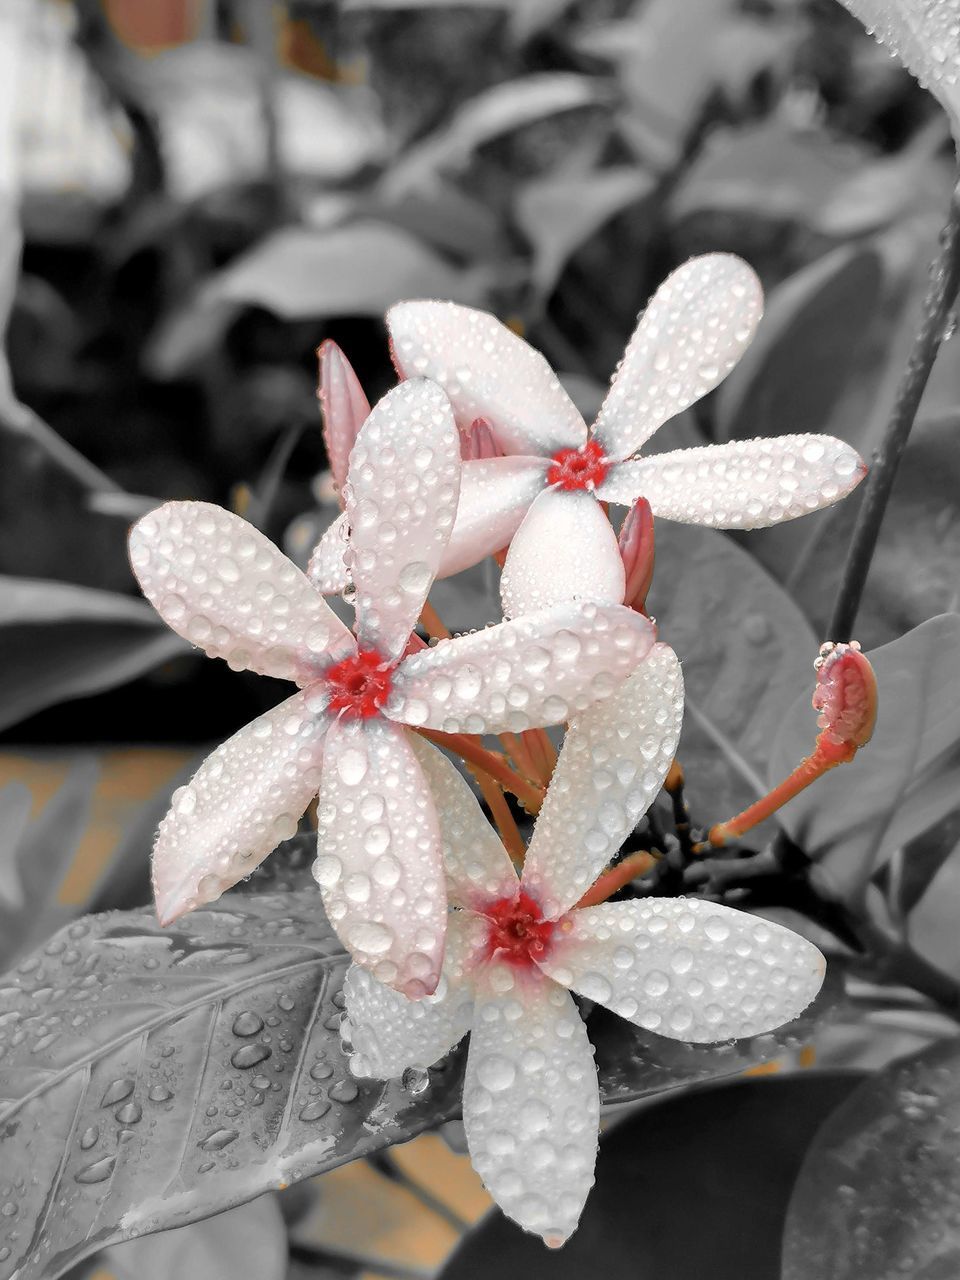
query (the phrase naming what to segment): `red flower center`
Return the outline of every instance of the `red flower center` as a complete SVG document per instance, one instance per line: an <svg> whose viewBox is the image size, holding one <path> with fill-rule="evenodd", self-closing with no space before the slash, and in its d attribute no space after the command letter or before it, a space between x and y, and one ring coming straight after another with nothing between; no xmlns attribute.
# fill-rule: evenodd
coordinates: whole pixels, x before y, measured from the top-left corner
<svg viewBox="0 0 960 1280"><path fill-rule="evenodd" d="M368 719L377 714L391 692L393 665L375 650L361 650L331 667L325 672L323 680L330 694L329 710L339 712L350 718Z"/></svg>
<svg viewBox="0 0 960 1280"><path fill-rule="evenodd" d="M553 456L552 464L547 474L548 485L557 485L564 490L593 489L603 481L609 469L609 464L599 443L590 439L581 449L562 449Z"/></svg>
<svg viewBox="0 0 960 1280"><path fill-rule="evenodd" d="M546 955L557 922L543 919L539 904L522 891L516 897L500 899L482 912L488 921L487 955L507 962L516 967L527 968Z"/></svg>

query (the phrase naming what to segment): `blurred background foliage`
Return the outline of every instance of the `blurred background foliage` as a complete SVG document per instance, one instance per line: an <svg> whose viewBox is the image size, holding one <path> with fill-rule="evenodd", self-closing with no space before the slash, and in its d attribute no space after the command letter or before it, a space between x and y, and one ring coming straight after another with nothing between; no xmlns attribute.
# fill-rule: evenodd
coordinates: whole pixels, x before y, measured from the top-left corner
<svg viewBox="0 0 960 1280"><path fill-rule="evenodd" d="M399 297L448 297L492 310L546 354L585 413L593 412L646 298L669 270L692 253L729 249L754 264L767 290L767 312L749 355L717 392L659 433L655 447L811 430L834 433L869 455L880 435L918 322L920 299L955 177L953 149L942 111L834 0L169 0L5 0L0 16L0 325L7 333L0 375L0 784L0 962L11 962L79 911L145 903L150 835L170 796L205 749L281 698L282 687L198 659L139 598L126 560L125 529L144 509L170 497L215 500L251 518L301 563L334 513L316 397L316 345L331 337L346 350L373 401L394 381L381 315ZM960 696L949 660L957 628L910 630L958 606L960 547L960 343L944 344L891 500L856 634L865 647L883 646L893 700L875 752L854 766L875 779L851 811L845 785L785 822L882 922L907 929L929 957L960 978L955 904L960 858L955 762L960 754ZM724 818L807 751L813 734L798 703L828 614L860 497L775 531L730 536L660 524L653 610L685 664L690 701L682 751L695 821ZM832 1060L873 1065L943 1033L923 1016L880 1027L846 1024ZM433 599L449 627L475 627L497 616L491 573L485 568L438 587ZM906 809L870 807L874 795L912 798ZM864 813L883 825L864 853ZM473 1183L463 1193L472 1218L484 1203ZM906 748L899 728L913 714L915 734Z"/></svg>

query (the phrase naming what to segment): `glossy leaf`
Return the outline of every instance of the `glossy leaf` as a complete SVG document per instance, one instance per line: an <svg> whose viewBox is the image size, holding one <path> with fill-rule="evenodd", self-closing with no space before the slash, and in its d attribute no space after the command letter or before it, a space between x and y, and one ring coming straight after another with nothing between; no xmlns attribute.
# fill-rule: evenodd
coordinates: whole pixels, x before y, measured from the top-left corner
<svg viewBox="0 0 960 1280"><path fill-rule="evenodd" d="M771 747L785 715L800 690L813 684L812 662L817 652L817 641L799 610L779 585L728 536L712 530L660 521L656 525L656 568L648 602L649 611L657 621L660 637L675 649L683 664L686 693L686 711L679 753L688 781L688 797L695 821L708 825L738 811L765 791L764 775Z"/></svg>
<svg viewBox="0 0 960 1280"><path fill-rule="evenodd" d="M742 1280L777 1276L783 1223L792 1184L811 1137L862 1077L858 1074L833 1072L721 1085L667 1097L614 1127L600 1143L596 1181L577 1230L561 1251L550 1253L494 1210L463 1241L441 1273L441 1280L486 1280L495 1257L498 1280L581 1280L590 1275L622 1280L661 1276L674 1280Z"/></svg>
<svg viewBox="0 0 960 1280"><path fill-rule="evenodd" d="M750 439L760 435L821 431L855 366L856 348L863 338L878 307L883 278L880 258L870 249L852 247L838 249L797 272L769 293L759 331L737 366L718 390L714 426L719 439Z"/></svg>
<svg viewBox="0 0 960 1280"><path fill-rule="evenodd" d="M338 1047L339 989L347 958L324 920L316 888L285 895L232 895L184 920L182 929L162 931L148 911L90 917L69 926L0 982L0 1166L11 1209L0 1216L0 1277L50 1280L100 1246L191 1222L407 1137L457 1111L460 1081L454 1064L434 1072L432 1087L415 1100L396 1084L354 1083Z"/></svg>
<svg viewBox="0 0 960 1280"><path fill-rule="evenodd" d="M785 828L811 857L819 862L834 891L853 896L863 894L869 876L901 845L927 830L956 808L956 750L960 744L960 615L950 614L931 619L905 636L870 653L879 688L879 714L873 738L851 763L833 770L783 808L779 816ZM769 780L771 784L785 776L811 751L816 734L815 715L805 694L787 710L770 755Z"/></svg>
<svg viewBox="0 0 960 1280"><path fill-rule="evenodd" d="M960 1185L955 1174L960 1151L960 1051L954 1040L891 1066L862 1083L821 1128L805 1158L790 1204L784 1239L782 1280L893 1280L908 1275L926 1280L947 1280L960 1270Z"/></svg>
<svg viewBox="0 0 960 1280"><path fill-rule="evenodd" d="M340 989L348 959L324 920L316 888L286 888L306 879L300 840L271 858L281 871L258 873L250 892L237 891L184 919L180 929L161 930L148 910L87 917L67 927L0 981L0 1183L14 1208L0 1215L0 1280L51 1280L98 1247L192 1222L398 1141L459 1115L463 1055L456 1053L432 1071L429 1089L413 1098L398 1082L353 1081L339 1045ZM799 1048L836 1000L835 980L801 1018L776 1033L717 1045L689 1045L659 1038L600 1010L590 1018L603 1102L623 1102L677 1086L727 1076Z"/></svg>
<svg viewBox="0 0 960 1280"><path fill-rule="evenodd" d="M100 1260L103 1268L118 1280L169 1280L177 1276L202 1278L206 1280L236 1280L250 1276L260 1280L286 1280L289 1259L286 1229L277 1198L273 1195L264 1195L250 1203L197 1223L163 1232L153 1237L129 1241L111 1247Z"/></svg>
<svg viewBox="0 0 960 1280"><path fill-rule="evenodd" d="M960 934L957 905L960 900L960 811L955 811L940 823L936 829L906 848L903 855L905 876L913 863L920 863L924 890L910 909L906 924L907 934L913 947L928 960L956 978L960 980Z"/></svg>

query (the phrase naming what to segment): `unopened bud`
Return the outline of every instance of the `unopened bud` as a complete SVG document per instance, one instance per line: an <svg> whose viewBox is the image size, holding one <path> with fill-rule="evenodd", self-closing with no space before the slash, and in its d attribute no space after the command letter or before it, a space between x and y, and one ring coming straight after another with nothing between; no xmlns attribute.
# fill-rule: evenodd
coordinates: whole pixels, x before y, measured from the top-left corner
<svg viewBox="0 0 960 1280"><path fill-rule="evenodd" d="M653 578L655 555L654 520L649 502L641 497L631 507L621 527L618 542L624 566L626 583L624 603L638 612L645 613L646 597Z"/></svg>
<svg viewBox="0 0 960 1280"><path fill-rule="evenodd" d="M463 461L483 460L503 456L489 422L483 418L477 418L466 428L460 428L461 457Z"/></svg>
<svg viewBox="0 0 960 1280"><path fill-rule="evenodd" d="M821 731L817 745L857 749L870 740L876 722L878 695L876 678L872 666L857 642L834 644L829 642L822 646L814 665L817 672L817 683L812 700L814 708L819 712L818 723Z"/></svg>
<svg viewBox="0 0 960 1280"><path fill-rule="evenodd" d="M334 484L340 495L346 479L349 456L360 428L370 412L370 405L354 370L339 346L331 340L325 340L318 349L319 371L318 395L323 413L323 433Z"/></svg>

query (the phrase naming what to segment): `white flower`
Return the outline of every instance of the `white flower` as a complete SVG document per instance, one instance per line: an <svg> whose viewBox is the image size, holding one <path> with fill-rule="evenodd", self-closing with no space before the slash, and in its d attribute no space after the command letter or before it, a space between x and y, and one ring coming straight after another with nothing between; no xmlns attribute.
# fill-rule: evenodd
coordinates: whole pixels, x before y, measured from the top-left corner
<svg viewBox="0 0 960 1280"><path fill-rule="evenodd" d="M365 420L352 453L344 497L352 531L349 555L356 589L356 641L302 573L263 535L234 514L204 503L174 501L145 516L130 532L131 561L145 595L174 630L230 666L297 682L301 691L244 728L206 759L161 824L152 860L157 909L163 923L219 895L254 869L280 841L294 834L300 816L319 791L318 880L329 917L354 957L384 980L415 996L435 989L443 951L447 904L437 816L426 780L404 725L473 733L515 731L561 721L615 690L653 643L653 625L622 607L569 605L403 656L445 547L457 507L460 469L459 438L449 403L437 385L418 379L395 387Z"/></svg>
<svg viewBox="0 0 960 1280"><path fill-rule="evenodd" d="M645 496L655 516L721 528L748 529L772 524L811 512L847 494L866 472L858 453L841 441L824 435L791 435L700 447L639 459L631 457L665 422L706 394L730 372L751 340L762 312L761 285L748 265L732 255L714 254L692 259L672 273L655 294L635 330L591 432L543 357L489 314L446 302L418 301L396 304L387 317L397 367L402 376L428 376L445 387L461 426L484 417L509 457L471 465L488 469L471 482L479 496L462 502L447 554L463 569L489 537L474 534L478 507L489 524L499 512L507 529L529 507L511 543L500 585L504 612L509 617L572 598L622 602L624 572L615 534L598 500L628 505ZM318 547L316 584L324 591L342 590L345 577L333 527Z"/></svg>
<svg viewBox="0 0 960 1280"><path fill-rule="evenodd" d="M682 713L682 678L673 650L661 643L610 700L572 722L519 878L463 779L445 757L423 742L415 748L438 802L451 901L460 907L451 917L443 976L434 996L410 1002L354 966L347 974L345 1035L352 1046L354 1073L390 1079L409 1067L428 1068L471 1031L462 1108L471 1160L501 1209L522 1226L558 1246L574 1231L592 1181L598 1136L599 1094L591 1047L570 990L601 1003L632 1023L677 1040L709 1042L765 1032L795 1018L821 986L825 963L817 949L787 928L699 899L634 899L578 909L577 903L657 795L676 749Z"/></svg>

